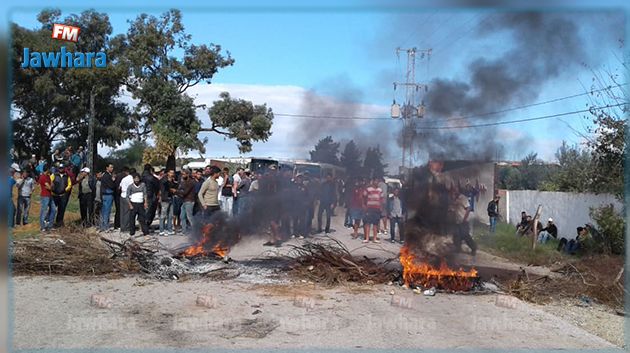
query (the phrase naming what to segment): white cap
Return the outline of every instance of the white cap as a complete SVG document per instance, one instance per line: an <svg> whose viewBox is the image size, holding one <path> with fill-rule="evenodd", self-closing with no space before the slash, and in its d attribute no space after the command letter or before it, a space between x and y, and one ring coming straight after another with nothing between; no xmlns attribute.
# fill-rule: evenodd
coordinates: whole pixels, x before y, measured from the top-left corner
<svg viewBox="0 0 630 353"><path fill-rule="evenodd" d="M549 217L548 222L553 222L553 220L554 219L550 218Z"/></svg>
<svg viewBox="0 0 630 353"><path fill-rule="evenodd" d="M12 165L11 163L11 169L16 170L14 171L20 172L21 170L18 164L17 163L13 163Z"/></svg>
<svg viewBox="0 0 630 353"><path fill-rule="evenodd" d="M81 172L90 173L90 169L86 167L85 167L81 169Z"/></svg>

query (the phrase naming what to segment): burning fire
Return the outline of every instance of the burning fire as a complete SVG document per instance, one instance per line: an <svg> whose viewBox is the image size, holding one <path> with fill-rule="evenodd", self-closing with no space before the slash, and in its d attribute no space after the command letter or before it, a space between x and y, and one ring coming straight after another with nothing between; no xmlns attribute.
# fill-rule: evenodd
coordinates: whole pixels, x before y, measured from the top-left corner
<svg viewBox="0 0 630 353"><path fill-rule="evenodd" d="M182 255L189 257L202 255L203 256L210 254L214 254L221 257L225 257L230 249L226 246L225 246L220 242L212 247L211 251L206 250L206 243L210 242L213 226L213 224L208 224L202 227L202 231L203 237L198 243L187 248L182 252Z"/></svg>
<svg viewBox="0 0 630 353"><path fill-rule="evenodd" d="M401 249L400 255L400 259L403 269L403 278L406 285L409 286L435 287L441 289L457 291L464 291L472 289L473 286L478 278L478 273L474 268L469 271L465 271L462 269L456 270L450 269L444 261L443 261L438 269L426 263L415 263L415 255L410 250L407 245Z"/></svg>

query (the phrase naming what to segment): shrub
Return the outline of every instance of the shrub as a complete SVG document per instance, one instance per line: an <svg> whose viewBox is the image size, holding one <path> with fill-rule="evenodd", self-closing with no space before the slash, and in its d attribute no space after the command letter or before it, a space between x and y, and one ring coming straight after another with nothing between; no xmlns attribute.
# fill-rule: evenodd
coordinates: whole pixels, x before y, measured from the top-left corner
<svg viewBox="0 0 630 353"><path fill-rule="evenodd" d="M591 235L596 244L593 244L594 248L607 253L620 254L624 254L624 237L625 221L621 214L615 210L613 205L609 204L598 208L590 208L590 217L596 222L597 226L595 230Z"/></svg>

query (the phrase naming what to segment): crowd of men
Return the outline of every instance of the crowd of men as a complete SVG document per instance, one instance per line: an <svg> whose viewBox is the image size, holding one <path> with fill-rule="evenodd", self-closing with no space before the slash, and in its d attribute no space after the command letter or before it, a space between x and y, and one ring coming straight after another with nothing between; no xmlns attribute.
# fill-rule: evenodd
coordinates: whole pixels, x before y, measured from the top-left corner
<svg viewBox="0 0 630 353"><path fill-rule="evenodd" d="M156 234L160 236L185 235L193 231L196 222L201 222L220 210L228 218L237 218L245 233L271 229L271 239L264 245L277 246L289 238L304 238L320 233L331 234L331 219L338 205L346 206L344 225L353 230L352 238L359 239L359 228L363 228L363 242L380 242L379 236L389 235L393 243L398 230L400 243L404 241L403 222L406 210L398 188L389 188L382 178L373 179L357 178L347 181L336 179L330 174L321 177L310 175L308 171L297 175L288 170L280 171L276 165L256 173L240 167L232 174L229 169L212 166L197 170L183 169L177 173L173 170L156 170L149 164L145 164L142 173L126 166L117 171L111 163L103 170L95 173L85 166L85 153L80 146L76 152L69 146L63 153L56 150L49 162L43 158L39 160L13 161L9 180L11 195L17 190L17 205L12 205L11 227L28 224L31 195L39 184L40 202L39 226L42 233L64 226L65 212L74 188L78 198L82 227L94 227L106 232L117 230L135 235L137 228L145 235ZM159 221L155 230L152 226L156 217Z"/></svg>

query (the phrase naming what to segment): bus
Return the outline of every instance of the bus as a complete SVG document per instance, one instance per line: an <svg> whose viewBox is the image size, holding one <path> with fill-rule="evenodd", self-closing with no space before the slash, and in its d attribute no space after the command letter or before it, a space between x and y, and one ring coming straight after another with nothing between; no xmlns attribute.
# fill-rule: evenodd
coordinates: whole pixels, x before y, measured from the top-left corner
<svg viewBox="0 0 630 353"><path fill-rule="evenodd" d="M271 165L276 165L277 168L279 164L280 163L276 160L271 158L251 158L249 162L249 168L252 174L253 173L258 173L263 174L268 170Z"/></svg>

